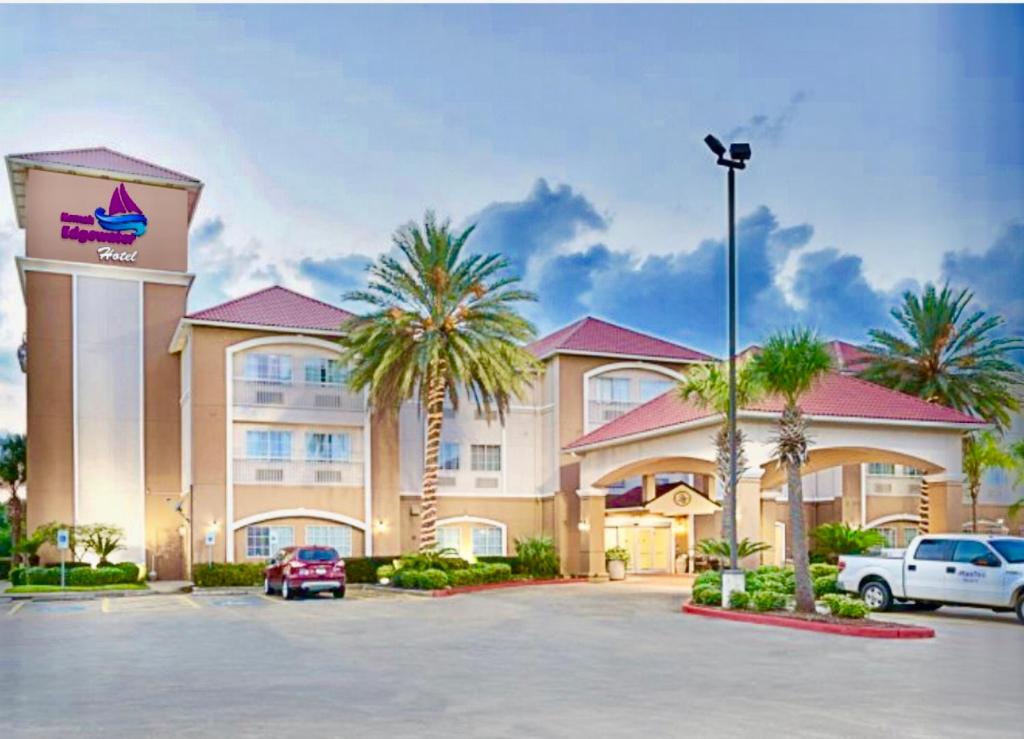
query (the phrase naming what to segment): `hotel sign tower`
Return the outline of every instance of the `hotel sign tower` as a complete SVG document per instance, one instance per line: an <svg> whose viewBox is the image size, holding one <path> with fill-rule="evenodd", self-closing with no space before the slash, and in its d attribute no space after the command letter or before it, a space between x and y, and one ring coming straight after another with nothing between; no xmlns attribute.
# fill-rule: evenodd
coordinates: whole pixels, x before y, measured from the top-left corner
<svg viewBox="0 0 1024 739"><path fill-rule="evenodd" d="M25 230L25 254L16 258L26 305L28 476L28 530L50 521L79 524L104 523L120 526L127 535L119 559L135 561L167 580L185 575L182 505L179 357L166 351L178 321L184 314L189 286L187 233L203 184L195 178L103 148L10 155L6 159L18 225Z"/></svg>

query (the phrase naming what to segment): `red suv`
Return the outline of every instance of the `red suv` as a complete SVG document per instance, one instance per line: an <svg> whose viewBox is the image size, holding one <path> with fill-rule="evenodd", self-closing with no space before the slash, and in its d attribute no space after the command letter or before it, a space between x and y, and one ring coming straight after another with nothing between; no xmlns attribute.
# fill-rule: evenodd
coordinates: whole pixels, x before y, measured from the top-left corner
<svg viewBox="0 0 1024 739"><path fill-rule="evenodd" d="M292 546L281 549L271 560L265 570L264 592L269 596L279 589L284 599L291 599L302 593L318 593L328 591L332 592L335 598L343 598L345 594L346 576L344 562L334 548L325 546Z"/></svg>

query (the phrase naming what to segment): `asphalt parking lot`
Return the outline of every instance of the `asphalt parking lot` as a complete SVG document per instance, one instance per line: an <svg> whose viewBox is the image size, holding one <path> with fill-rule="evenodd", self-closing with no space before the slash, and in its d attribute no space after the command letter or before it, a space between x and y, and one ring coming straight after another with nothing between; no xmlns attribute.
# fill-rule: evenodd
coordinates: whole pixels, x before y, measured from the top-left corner
<svg viewBox="0 0 1024 739"><path fill-rule="evenodd" d="M891 619L930 625L938 631L936 639L899 642L850 638L712 620L679 613L682 594L670 587L578 584L496 591L443 599L363 595L338 601L327 598L289 602L257 595L173 595L63 602L0 603L0 670L4 676L3 735L11 737L94 736L199 736L478 737L785 736L1020 737L1020 699L1024 692L1024 629L1010 616L960 609L890 615Z"/></svg>

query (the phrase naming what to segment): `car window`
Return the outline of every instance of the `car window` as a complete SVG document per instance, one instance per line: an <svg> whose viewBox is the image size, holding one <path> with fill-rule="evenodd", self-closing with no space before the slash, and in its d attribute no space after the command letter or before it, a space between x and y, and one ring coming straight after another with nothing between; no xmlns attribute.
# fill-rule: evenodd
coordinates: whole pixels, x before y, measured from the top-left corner
<svg viewBox="0 0 1024 739"><path fill-rule="evenodd" d="M1024 563L1024 540L1008 539L992 540L992 545L1008 562L1013 564Z"/></svg>
<svg viewBox="0 0 1024 739"><path fill-rule="evenodd" d="M913 558L917 560L934 561L946 561L951 559L953 540L941 539L925 539L920 542Z"/></svg>
<svg viewBox="0 0 1024 739"><path fill-rule="evenodd" d="M991 554L990 550L980 541L957 541L953 561L960 563L970 563L979 558L986 557Z"/></svg>
<svg viewBox="0 0 1024 739"><path fill-rule="evenodd" d="M324 549L303 549L298 551L298 557L301 561L310 562L332 561L338 558L338 552L332 548Z"/></svg>

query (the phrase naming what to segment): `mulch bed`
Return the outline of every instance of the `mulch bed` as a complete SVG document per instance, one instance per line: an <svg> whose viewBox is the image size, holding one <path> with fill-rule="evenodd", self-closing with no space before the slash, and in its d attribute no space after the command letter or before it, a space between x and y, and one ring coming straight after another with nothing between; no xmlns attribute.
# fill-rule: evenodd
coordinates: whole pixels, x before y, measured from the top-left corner
<svg viewBox="0 0 1024 739"><path fill-rule="evenodd" d="M770 625L817 632L869 638L908 639L933 638L936 634L929 628L881 621L839 618L829 615L771 611L765 613L697 605L690 602L683 605L682 611L689 614L757 624Z"/></svg>

